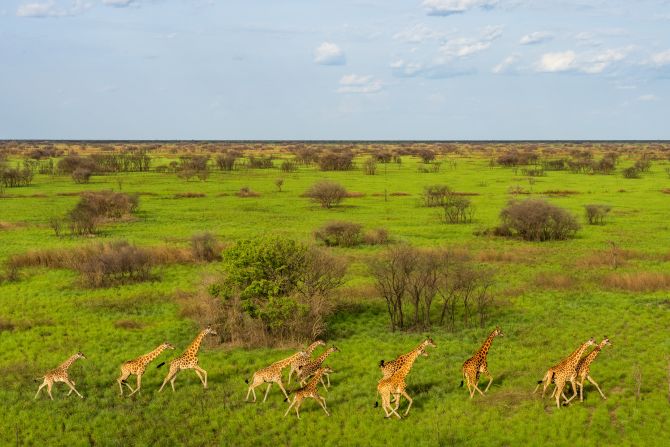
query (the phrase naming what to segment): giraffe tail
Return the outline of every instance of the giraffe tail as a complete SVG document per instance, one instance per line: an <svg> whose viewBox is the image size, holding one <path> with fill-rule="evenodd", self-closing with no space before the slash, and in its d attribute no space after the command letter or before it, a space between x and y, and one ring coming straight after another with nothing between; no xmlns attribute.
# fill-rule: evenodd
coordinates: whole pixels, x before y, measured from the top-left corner
<svg viewBox="0 0 670 447"><path fill-rule="evenodd" d="M380 360L379 365L379 367L384 367L385 362L382 358L382 360Z"/></svg>
<svg viewBox="0 0 670 447"><path fill-rule="evenodd" d="M249 379L245 379L245 383L248 384L249 383Z"/></svg>
<svg viewBox="0 0 670 447"><path fill-rule="evenodd" d="M464 380L461 380L459 387L461 387L462 388L464 384Z"/></svg>
<svg viewBox="0 0 670 447"><path fill-rule="evenodd" d="M545 381L543 380L539 380L538 379L537 384L541 384Z"/></svg>
<svg viewBox="0 0 670 447"><path fill-rule="evenodd" d="M164 364L165 366L165 362L161 362L161 363L157 365L157 368L161 368Z"/></svg>
<svg viewBox="0 0 670 447"><path fill-rule="evenodd" d="M378 401L376 401L374 405L374 408L377 408L379 405Z"/></svg>

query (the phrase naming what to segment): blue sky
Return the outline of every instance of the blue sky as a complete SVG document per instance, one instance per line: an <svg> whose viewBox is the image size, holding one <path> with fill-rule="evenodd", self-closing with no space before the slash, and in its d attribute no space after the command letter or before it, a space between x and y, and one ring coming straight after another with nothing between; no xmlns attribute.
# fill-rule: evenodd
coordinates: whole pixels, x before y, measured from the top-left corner
<svg viewBox="0 0 670 447"><path fill-rule="evenodd" d="M165 139L670 139L670 0L139 0L0 0L0 138Z"/></svg>

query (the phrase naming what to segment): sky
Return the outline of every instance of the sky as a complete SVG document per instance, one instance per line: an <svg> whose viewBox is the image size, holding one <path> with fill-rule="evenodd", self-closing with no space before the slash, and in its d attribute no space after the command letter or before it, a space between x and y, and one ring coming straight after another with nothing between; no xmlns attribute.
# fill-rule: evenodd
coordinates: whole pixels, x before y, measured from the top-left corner
<svg viewBox="0 0 670 447"><path fill-rule="evenodd" d="M0 139L421 139L435 140L562 139L670 139L670 0L0 0Z"/></svg>

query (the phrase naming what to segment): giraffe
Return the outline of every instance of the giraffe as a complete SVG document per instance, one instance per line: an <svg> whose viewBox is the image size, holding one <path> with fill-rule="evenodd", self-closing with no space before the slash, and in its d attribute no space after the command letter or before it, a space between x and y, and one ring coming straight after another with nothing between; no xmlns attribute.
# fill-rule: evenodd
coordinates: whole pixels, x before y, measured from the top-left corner
<svg viewBox="0 0 670 447"><path fill-rule="evenodd" d="M308 355L298 358L290 364L290 370L288 378L288 384L290 384L293 373L297 373L299 368L304 365L308 363L313 352L318 346L325 346L325 342L321 340L317 340L308 346L304 352Z"/></svg>
<svg viewBox="0 0 670 447"><path fill-rule="evenodd" d="M322 380L323 375L328 375L334 371L328 366L317 369L312 377L306 385L295 392L293 400L284 415L286 418L292 407L295 409L298 419L300 419L299 413L299 409L304 399L309 398L315 399L322 407L328 416L330 416L326 406L325 398L319 395L318 390L318 386L319 382L323 383Z"/></svg>
<svg viewBox="0 0 670 447"><path fill-rule="evenodd" d="M563 386L567 380L572 383L574 392L573 399L576 395L576 367L585 349L589 346L594 344L595 340L592 338L581 345L567 357L557 364L549 368L545 374L542 380L538 381L534 393L538 390L539 386L544 383L542 397L544 398L547 389L553 382L556 386L550 397L555 397L558 387L557 376L566 376L563 382L558 396L556 396L557 402L557 406L560 406L559 401L559 396L562 395L567 404L572 398L569 401L563 392ZM571 380L572 374L567 373L575 373Z"/></svg>
<svg viewBox="0 0 670 447"><path fill-rule="evenodd" d="M504 336L500 327L496 327L486 339L481 347L472 357L465 361L462 367L462 372L464 380L462 380L460 386L462 387L465 380L471 400L474 396L476 390L483 396L488 390L492 383L493 378L488 370L487 363L487 354L496 336ZM479 389L478 384L480 375L484 375L489 378L489 382L483 392Z"/></svg>
<svg viewBox="0 0 670 447"><path fill-rule="evenodd" d="M70 379L68 373L69 368L77 359L86 359L85 355L81 352L78 352L70 357L64 362L56 368L47 372L45 375L37 379L38 380L44 378L43 383L40 385L34 398L36 400L42 390L46 385L47 389L47 393L52 401L53 397L51 392L53 384L59 382L65 383L71 389L66 396L70 396L73 391L81 398L83 397L75 388L75 382Z"/></svg>
<svg viewBox="0 0 670 447"><path fill-rule="evenodd" d="M576 368L577 374L578 385L580 389L580 401L583 401L583 389L584 381L587 380L593 384L599 392L602 398L606 400L605 396L602 392L599 386L590 376L590 366L591 364L599 354L602 349L607 345L611 345L611 342L606 335L603 340L588 354L580 360Z"/></svg>
<svg viewBox="0 0 670 447"><path fill-rule="evenodd" d="M175 390L174 383L176 379L176 375L182 370L187 369L194 369L201 381L204 388L207 388L207 372L198 365L198 352L203 339L207 334L217 335L217 332L209 326L201 331L183 353L179 356L171 361L169 365L169 371L162 384L159 390L160 393L169 380L173 393Z"/></svg>
<svg viewBox="0 0 670 447"><path fill-rule="evenodd" d="M305 386L309 377L316 373L317 370L322 366L324 361L334 352L340 352L339 348L332 346L325 351L316 358L299 367L298 372L298 379L301 386ZM329 385L330 387L329 372L324 372L320 379L322 384L327 391ZM323 380L323 376L326 376L328 384L327 387Z"/></svg>
<svg viewBox="0 0 670 447"><path fill-rule="evenodd" d="M409 404L404 414L406 416L409 412L414 400L406 393L406 384L405 379L411 370L415 360L420 356L426 354L427 346L436 347L436 345L430 337L412 351L404 356L399 357L400 361L395 361L395 372L379 381L377 389L382 399L382 406L388 418L393 413L399 418L401 417L397 412L400 402L400 396L404 396L408 400ZM394 410L390 404L390 395L393 394L395 399L396 405Z"/></svg>
<svg viewBox="0 0 670 447"><path fill-rule="evenodd" d="M269 391L273 383L277 383L286 398L288 398L288 395L282 383L282 370L287 367L297 360L303 358L308 355L305 351L300 351L290 356L276 362L267 367L264 368L257 371L253 374L251 382L248 379L244 382L250 385L249 386L245 401L248 401L250 393L252 393L254 398L252 402L256 402L255 388L264 383L269 383L263 400L264 403L266 401Z"/></svg>
<svg viewBox="0 0 670 447"><path fill-rule="evenodd" d="M120 395L123 396L123 383L131 390L129 397L139 391L141 386L141 378L145 371L148 364L158 357L165 349L176 349L173 345L167 342L164 342L152 351L133 360L124 362L121 366L121 374L117 380L120 390ZM137 378L137 385L135 390L125 381L132 374L135 374Z"/></svg>
<svg viewBox="0 0 670 447"><path fill-rule="evenodd" d="M419 349L423 349L422 355L426 357L429 355L425 352L425 348L432 343L432 339L427 338L416 348L408 353L401 355L393 361L387 362L383 360L380 361L379 365L383 375L383 378L387 378L394 374L400 367L404 361L407 357L412 355L414 351Z"/></svg>

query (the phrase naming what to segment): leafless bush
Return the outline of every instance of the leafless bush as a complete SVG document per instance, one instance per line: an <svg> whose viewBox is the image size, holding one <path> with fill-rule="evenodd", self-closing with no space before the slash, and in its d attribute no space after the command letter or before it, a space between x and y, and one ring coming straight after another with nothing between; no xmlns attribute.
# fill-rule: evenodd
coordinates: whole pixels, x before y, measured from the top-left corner
<svg viewBox="0 0 670 447"><path fill-rule="evenodd" d="M604 224L605 219L611 209L611 207L607 205L593 204L585 205L586 219L587 217L588 224L593 225L600 224Z"/></svg>
<svg viewBox="0 0 670 447"><path fill-rule="evenodd" d="M635 167L629 167L622 170L622 174L624 178L631 179L637 179L641 178L641 175L639 170Z"/></svg>
<svg viewBox="0 0 670 447"><path fill-rule="evenodd" d="M63 219L60 218L55 216L52 216L49 220L49 224L50 228L54 231L54 234L58 237L60 237L62 233L63 225Z"/></svg>
<svg viewBox="0 0 670 447"><path fill-rule="evenodd" d="M366 245L381 245L389 243L389 233L387 229L383 228L377 228L370 230L366 231L363 236L363 240Z"/></svg>
<svg viewBox="0 0 670 447"><path fill-rule="evenodd" d="M362 241L362 234L361 236L362 225L356 223L343 221L331 221L326 224L314 232L315 239L322 242L328 246L332 246L351 247L359 245Z"/></svg>
<svg viewBox="0 0 670 447"><path fill-rule="evenodd" d="M210 262L221 259L221 247L215 236L211 233L205 232L203 233L197 233L191 237L191 251L194 259L199 261Z"/></svg>
<svg viewBox="0 0 670 447"><path fill-rule="evenodd" d="M432 249L419 249L406 245L398 245L388 249L384 255L371 261L370 266L377 290L386 302L392 330L419 329L426 329L436 322L447 325L450 330L455 330L456 316L461 315L465 326L472 322L472 314L476 313L479 324L484 325L493 304L493 298L489 291L493 283L493 275L491 271L478 267L471 263L467 254L458 250ZM441 300L441 310L435 309L434 302Z"/></svg>
<svg viewBox="0 0 670 447"><path fill-rule="evenodd" d="M282 178L276 178L274 182L276 189L277 187L278 192L281 192L284 183L284 179Z"/></svg>
<svg viewBox="0 0 670 447"><path fill-rule="evenodd" d="M82 184L89 183L92 173L89 169L85 168L77 168L76 170L72 172L72 178L76 184Z"/></svg>
<svg viewBox="0 0 670 447"><path fill-rule="evenodd" d="M273 160L272 156L257 157L253 156L248 156L248 162L247 167L254 169L269 169L274 167Z"/></svg>
<svg viewBox="0 0 670 447"><path fill-rule="evenodd" d="M242 187L236 194L236 196L243 198L259 197L260 195L261 194L252 190L248 187Z"/></svg>
<svg viewBox="0 0 670 447"><path fill-rule="evenodd" d="M430 207L443 207L446 203L452 191L448 186L444 185L430 185L425 187L422 196L423 206Z"/></svg>
<svg viewBox="0 0 670 447"><path fill-rule="evenodd" d="M524 201L511 201L500 213L501 222L500 229L500 234L511 234L530 241L563 240L574 236L579 227L576 218L568 212L543 200L528 199Z"/></svg>
<svg viewBox="0 0 670 447"><path fill-rule="evenodd" d="M331 208L339 204L347 195L346 189L338 183L326 180L322 180L315 183L308 189L304 195L319 203L324 208Z"/></svg>
<svg viewBox="0 0 670 447"><path fill-rule="evenodd" d="M81 194L81 198L75 207L69 214L70 227L73 234L92 234L96 232L97 226L102 219L117 219L135 212L139 203L139 199L137 195L132 195L110 191L101 191L95 192L89 191Z"/></svg>
<svg viewBox="0 0 670 447"><path fill-rule="evenodd" d="M231 171L235 169L235 164L238 158L237 154L233 153L225 153L217 155L216 160L216 164L220 170L225 171Z"/></svg>
<svg viewBox="0 0 670 447"><path fill-rule="evenodd" d="M469 199L451 194L448 198L443 206L444 212L443 218L446 223L452 224L469 223L473 220L475 209L472 203Z"/></svg>
<svg viewBox="0 0 670 447"><path fill-rule="evenodd" d="M375 175L377 171L377 159L374 157L369 157L364 161L363 166L363 170L364 174L369 175Z"/></svg>
<svg viewBox="0 0 670 447"><path fill-rule="evenodd" d="M281 172L289 173L295 172L298 170L298 166L296 162L293 160L285 160L281 163L280 168Z"/></svg>
<svg viewBox="0 0 670 447"><path fill-rule="evenodd" d="M321 171L342 171L351 170L353 167L354 154L348 150L336 151L329 151L324 153L319 156L317 162Z"/></svg>

